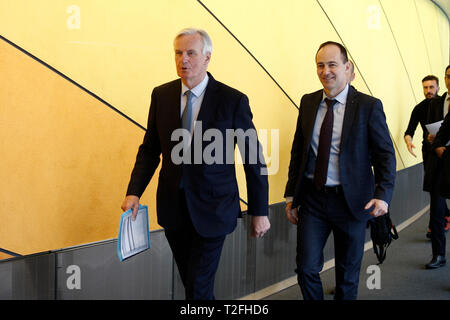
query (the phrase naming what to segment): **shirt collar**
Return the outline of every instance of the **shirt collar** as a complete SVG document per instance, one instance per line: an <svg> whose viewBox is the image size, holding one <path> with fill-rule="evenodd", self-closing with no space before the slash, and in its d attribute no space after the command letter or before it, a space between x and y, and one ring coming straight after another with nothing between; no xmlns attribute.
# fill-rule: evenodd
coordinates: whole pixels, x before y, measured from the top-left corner
<svg viewBox="0 0 450 320"><path fill-rule="evenodd" d="M346 103L349 87L349 84L347 83L345 87L338 95L331 99L336 99L340 104L341 104L345 105ZM323 94L322 101L321 101L322 103L325 99L326 98L330 99L331 98L328 98L324 90L323 89Z"/></svg>
<svg viewBox="0 0 450 320"><path fill-rule="evenodd" d="M198 97L203 94L204 90L205 90L208 83L209 78L207 74L206 74L203 80L195 87L191 89L189 89L183 82L182 85L182 95L184 95L186 91L190 90L194 95L196 97Z"/></svg>

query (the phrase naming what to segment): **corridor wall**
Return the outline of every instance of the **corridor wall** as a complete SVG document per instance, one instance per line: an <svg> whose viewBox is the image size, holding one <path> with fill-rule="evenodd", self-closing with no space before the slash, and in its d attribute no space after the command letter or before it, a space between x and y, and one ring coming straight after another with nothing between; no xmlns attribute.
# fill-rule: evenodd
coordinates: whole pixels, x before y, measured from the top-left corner
<svg viewBox="0 0 450 320"><path fill-rule="evenodd" d="M137 151L145 130L152 87L176 78L172 44L175 33L184 27L193 26L207 30L213 41L213 54L209 70L215 78L248 94L256 128L268 130L268 142L264 150L274 171L269 177L271 205L282 204L292 140L301 95L321 88L315 70L314 57L319 44L330 39L344 43L356 68L355 88L382 100L392 138L396 148L397 170L406 169L421 162L420 151L415 159L407 151L402 139L412 108L423 99L421 80L425 75L434 74L440 78L442 89L444 71L449 62L449 20L430 0L340 0L223 1L215 0L132 1L2 0L0 4L0 149L1 158L0 185L0 247L23 255L110 239L117 237L120 208ZM155 213L156 178L152 180L141 201L150 207L150 230L158 230ZM243 169L238 167L238 178L242 208L245 212L246 190ZM421 134L419 127L413 140L416 146L420 146ZM269 143L275 133L280 137L277 144Z"/></svg>

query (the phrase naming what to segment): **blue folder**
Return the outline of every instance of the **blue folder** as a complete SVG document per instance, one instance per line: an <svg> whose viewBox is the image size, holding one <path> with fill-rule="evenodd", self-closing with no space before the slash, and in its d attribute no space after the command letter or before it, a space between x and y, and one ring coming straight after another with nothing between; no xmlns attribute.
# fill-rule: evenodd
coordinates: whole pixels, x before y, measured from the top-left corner
<svg viewBox="0 0 450 320"><path fill-rule="evenodd" d="M131 218L132 214L132 209L125 212L121 215L118 237L117 246L118 256L121 262L126 259L150 248L150 236L148 220L148 207L145 205L139 205L138 213L134 222Z"/></svg>

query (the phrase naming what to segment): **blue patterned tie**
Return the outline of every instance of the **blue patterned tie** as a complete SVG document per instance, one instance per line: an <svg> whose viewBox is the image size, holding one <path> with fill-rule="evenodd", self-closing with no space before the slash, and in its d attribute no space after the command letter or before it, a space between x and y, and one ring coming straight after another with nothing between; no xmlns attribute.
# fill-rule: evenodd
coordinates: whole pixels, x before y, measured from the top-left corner
<svg viewBox="0 0 450 320"><path fill-rule="evenodd" d="M192 120L192 99L193 93L189 90L184 93L185 96L186 94L186 105L183 112L182 117L182 127L188 130L191 134Z"/></svg>
<svg viewBox="0 0 450 320"><path fill-rule="evenodd" d="M184 93L186 97L186 105L183 111L181 122L182 123L182 127L187 130L191 133L192 119L192 99L193 93L189 90ZM180 180L179 184L179 188L182 189L184 188L184 183L183 181L184 175L183 175ZM184 141L185 147L187 147L189 143L190 142ZM184 149L183 147L183 151L184 153Z"/></svg>

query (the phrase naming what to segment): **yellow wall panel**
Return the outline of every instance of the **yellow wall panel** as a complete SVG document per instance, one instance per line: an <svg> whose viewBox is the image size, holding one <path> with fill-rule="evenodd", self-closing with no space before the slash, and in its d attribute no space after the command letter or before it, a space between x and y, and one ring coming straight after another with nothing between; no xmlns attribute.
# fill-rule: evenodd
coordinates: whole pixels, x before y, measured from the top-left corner
<svg viewBox="0 0 450 320"><path fill-rule="evenodd" d="M440 74L435 76L438 76L440 80L441 86L441 95L446 89L444 79L446 65L450 64L450 32L449 21L447 17L439 10L436 11L437 25L437 31L436 31L439 36L441 52L442 56L442 70Z"/></svg>
<svg viewBox="0 0 450 320"><path fill-rule="evenodd" d="M219 72L238 88L249 94L256 127L258 128L279 130L279 173L269 176L270 203L282 201L286 182L292 142L298 110L295 106L299 104L302 94L320 89L321 85L316 74L315 53L320 43L331 39L338 40L333 28L327 23L326 17L315 1L247 2L228 2L209 0L203 2L208 8L252 54L270 74L296 104L288 100L258 65L229 35L219 33L211 69L222 68ZM237 64L230 69L226 59L234 50L242 52L243 58L232 60ZM317 35L310 41L301 41L302 37L313 32ZM245 190L242 172L239 168L240 189ZM357 69L356 85L362 83ZM245 192L241 192L241 197L246 200Z"/></svg>
<svg viewBox="0 0 450 320"><path fill-rule="evenodd" d="M403 135L409 120L409 114L402 111L403 106L415 105L415 99L399 52L387 20L380 5L370 0L353 1L347 0L337 2L330 0L321 0L320 2L338 31L359 67L369 88L374 96L382 100L392 138L397 147L397 169L401 169L409 165L411 161L406 147L403 141ZM351 10L342 10L342 7L351 8Z"/></svg>
<svg viewBox="0 0 450 320"><path fill-rule="evenodd" d="M401 63L404 64L404 73L408 79L414 99L413 104L407 105L395 106L403 116L396 119L401 121L397 143L402 153L402 157L407 167L422 161L422 154L420 150L422 143L422 130L420 126L417 127L413 140L417 153L417 158L415 158L406 151L404 143L401 138L401 132L406 130L411 113L414 107L425 98L423 94L422 84L421 80L431 73L428 55L424 40L422 29L419 21L419 17L415 5L411 5L411 1L407 0L394 1L386 0L380 2L381 7L385 15L393 34L401 57Z"/></svg>
<svg viewBox="0 0 450 320"><path fill-rule="evenodd" d="M142 125L146 125L151 88L176 77L172 41L174 34L182 28L203 20L204 10L194 1L175 0L171 1L134 1L132 5L125 1L100 1L82 0L76 1L32 0L0 1L0 26L1 34L115 106Z"/></svg>
<svg viewBox="0 0 450 320"><path fill-rule="evenodd" d="M443 13L434 5L430 1L424 0L414 0L420 19L420 23L422 27L426 46L429 56L429 60L431 71L435 75L439 76L440 80L444 80L442 78L445 73L445 68L449 62L449 57L442 55L443 51L442 47L447 47L448 51L449 42L449 38L441 38L439 25L439 21L438 16L443 16ZM445 36L445 32L444 34L441 36ZM447 29L448 31L448 24ZM445 92L445 85L444 90Z"/></svg>
<svg viewBox="0 0 450 320"><path fill-rule="evenodd" d="M320 89L321 85L316 74L315 59L315 54L320 44L328 40L340 41L338 37L321 9L314 0L300 1L283 0L279 1L233 1L207 0L203 2L222 23L234 34L268 71L298 106L302 95Z"/></svg>
<svg viewBox="0 0 450 320"><path fill-rule="evenodd" d="M419 17L415 6L411 4L411 0L401 0L395 1L385 0L380 2L387 19L391 28L406 68L405 72L408 75L412 85L413 92L415 99L415 103L418 103L424 99L421 80L427 75L431 74L430 66L428 61L428 57L421 26L418 22ZM404 106L405 111L410 108L414 106ZM400 19L400 13L402 18Z"/></svg>
<svg viewBox="0 0 450 320"><path fill-rule="evenodd" d="M290 151L292 140L293 130L295 126L298 109L294 107L288 99L262 69L258 65L223 28L217 27L214 23L207 28L213 40L214 50L210 66L210 70L216 79L236 88L248 95L253 115L253 120L257 130L264 130L267 134L267 147L263 146L269 156L274 155L275 151L280 153L277 173L269 176L269 203L276 203L283 200L284 189L287 177L288 159L282 154ZM247 198L244 172L242 167L238 166L237 175L241 197L245 202ZM272 130L277 130L279 137L279 144L272 149L270 143L272 134L277 134ZM268 163L270 167L275 163Z"/></svg>
<svg viewBox="0 0 450 320"><path fill-rule="evenodd" d="M7 72L2 79L14 95L3 96L5 105L21 105L24 109L10 108L4 110L3 119L11 119L8 130L19 145L27 146L30 161L18 161L18 152L3 161L14 168L14 173L6 173L4 182L14 175L15 186L8 186L10 192L4 194L5 198L13 193L22 196L25 192L22 214L15 216L5 225L4 236L17 234L1 244L7 248L22 253L51 249L115 237L117 232L117 215L138 146L144 132L122 118L119 125L103 113L115 113L73 85L29 58L22 57L26 62L6 62L13 67L17 75L27 74L25 78L10 82ZM281 148L290 149L292 129L295 125L297 108L288 108L289 101L251 58L241 48L208 14L202 27L209 31L214 41L214 52L210 70L220 80L243 91L249 95L257 129L280 128L282 139ZM77 54L59 51L57 44L45 43L49 39L43 38L44 43L26 42L34 37L24 32L18 34L18 43L26 48L35 44L36 48L30 51L34 54L43 53L37 56L55 67L59 60L64 62L60 71L69 76L76 75L75 80L108 101L114 101L114 94L127 100L129 83L136 82L149 93L151 88L146 80L130 77L109 77L115 66L121 64L105 63L104 69L97 69L97 65L102 65L107 57L96 56L96 44L89 44L85 53L77 60ZM169 48L167 55L157 55L159 59L149 60L148 68L152 68L164 60L170 68L166 68L164 74L148 72L153 81L159 84L175 77L172 48L172 40L175 30L181 29L181 24L157 42ZM282 201L288 164L285 157L279 164L279 173L270 177L270 203ZM99 128L115 129L114 133L126 141L104 136L108 143L93 146L93 136L100 139ZM95 215L86 222L86 213L96 210L112 214L114 218L99 229L99 223L104 223L103 216ZM265 111L267 105L274 106L273 115L278 109L286 110L287 119L268 117ZM158 227L154 222L154 186L150 186L146 192L152 213L153 229ZM15 60L18 52L4 44L2 52L5 60ZM41 119L27 109L33 101L38 101L38 110L45 110L45 117ZM246 199L243 170L238 169L238 177L242 199ZM100 169L105 167L104 161L109 161L111 175L120 177L103 178ZM139 112L147 117L149 100L139 106ZM138 62L121 57L121 61L141 67L142 74L147 74ZM138 131L138 136L131 136L125 129L131 127ZM132 145L124 155L123 145L125 141ZM33 127L38 127L30 138L35 139L30 142L29 132ZM23 227L27 231L18 236L16 231ZM124 164L120 155L127 156L128 162ZM57 197L57 201L50 201L48 194ZM9 202L10 206L19 200L13 197ZM132 116L130 109L124 107L123 111ZM31 187L42 183L41 188L35 189ZM8 34L11 40L17 40L14 35ZM113 192L108 192L112 185L116 186ZM16 54L6 54L12 49ZM72 144L66 143L72 136ZM104 206L96 208L100 201ZM86 85L92 80L93 86ZM41 151L44 140L46 146ZM30 83L24 81L28 76ZM27 143L33 143L29 149ZM11 147L5 144L5 150ZM230 68L230 60L234 68Z"/></svg>
<svg viewBox="0 0 450 320"><path fill-rule="evenodd" d="M214 49L209 69L215 78L248 94L257 129L266 131L269 143L272 134L278 134L280 143L264 145L266 153L272 157L278 152L278 171L269 177L269 200L271 204L283 201L291 145L301 96L321 88L315 69L315 53L320 43L328 40L343 41L356 65L354 86L360 91L374 95L383 101L389 127L397 149L398 170L421 161L410 156L402 140L412 108L423 97L420 81L427 72L439 76L443 87L443 71L448 62L449 23L441 12L428 0L414 0L414 6L410 1L332 0L229 1L203 0L207 10L197 1L176 0L164 1L46 0L2 0L0 4L0 34L100 97L145 127L152 88L176 78L172 42L176 31L189 26L204 28L211 35ZM6 43L0 40L0 152L4 154L0 176L0 202L4 208L0 215L0 247L21 253L30 253L116 237L121 204L138 147L144 134L141 129L71 83ZM151 229L157 229L154 204L156 183L155 178L140 201L150 206ZM253 55L287 93L291 101L256 61L211 14L212 12ZM237 166L237 174L241 199L246 200L245 178L242 166ZM420 127L415 136L416 145L420 148Z"/></svg>
<svg viewBox="0 0 450 320"><path fill-rule="evenodd" d="M0 151L4 170L0 170L0 202L2 206L0 213L0 247L22 254L30 253L112 238L117 236L121 202L125 196L126 188L138 146L142 140L144 131L74 85L5 42L0 40L0 107L1 138ZM150 207L151 230L157 228L153 193L149 192L143 199ZM155 182L149 188L154 190Z"/></svg>
<svg viewBox="0 0 450 320"><path fill-rule="evenodd" d="M11 258L13 257L9 255L4 253L0 252L0 260L2 260Z"/></svg>
<svg viewBox="0 0 450 320"><path fill-rule="evenodd" d="M52 1L26 2L31 9L25 14L21 13L20 2L9 3L9 13L16 17L13 22L7 15L0 18L0 26L5 36L98 95L141 124L146 127L147 115L151 89L157 85L176 78L172 43L175 33L185 26L199 26L207 30L212 37L214 49L210 70L217 79L237 88L249 95L257 127L266 129L287 127L284 120L281 126L270 115L277 114L282 105L290 105L288 101L253 60L201 5L194 1L158 2L139 1L130 7L121 2L100 1L94 2L86 0L77 2L80 14L80 29L67 29L66 20L73 14L66 14L65 9L72 3L63 1L55 8ZM287 173L287 159L283 158L279 165L281 171L279 175L270 178L284 182L271 189L271 202L280 201ZM245 200L245 187L243 176L240 172L238 181L242 191L240 196ZM285 121L293 119L289 114L297 111L288 109ZM290 122L288 133L292 131L293 126ZM36 16L45 16L45 19L37 19ZM41 37L41 41L34 40Z"/></svg>

